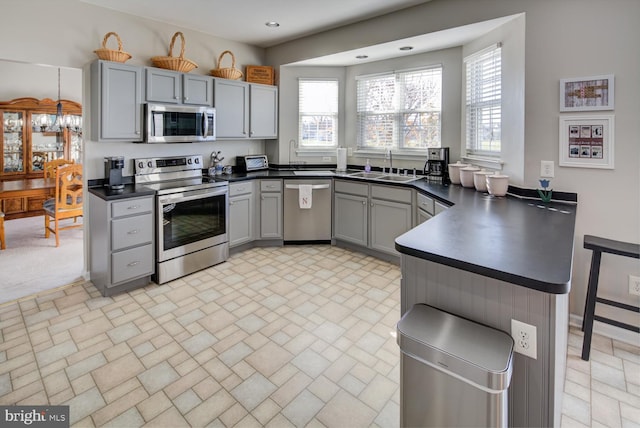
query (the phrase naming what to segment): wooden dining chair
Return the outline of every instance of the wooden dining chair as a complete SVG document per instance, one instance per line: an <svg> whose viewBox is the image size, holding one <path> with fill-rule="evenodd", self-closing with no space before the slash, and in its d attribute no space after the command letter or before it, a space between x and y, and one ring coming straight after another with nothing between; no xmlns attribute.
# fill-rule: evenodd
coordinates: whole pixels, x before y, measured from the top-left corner
<svg viewBox="0 0 640 428"><path fill-rule="evenodd" d="M5 233L4 226L4 218L5 214L1 211L0 212L0 250L2 250L6 249Z"/></svg>
<svg viewBox="0 0 640 428"><path fill-rule="evenodd" d="M55 178L56 171L58 167L68 164L74 164L75 162L74 160L60 159L56 159L51 161L45 161L43 168L44 174L44 178Z"/></svg>
<svg viewBox="0 0 640 428"><path fill-rule="evenodd" d="M56 236L56 247L59 247L59 231L82 227L82 224L75 223L70 225L60 226L59 224L61 220L82 217L83 213L83 195L82 164L71 164L63 166L57 168L55 179L56 180L55 197L51 199L46 200L43 205L45 216L45 238L49 238L52 231ZM55 224L51 228L51 219Z"/></svg>

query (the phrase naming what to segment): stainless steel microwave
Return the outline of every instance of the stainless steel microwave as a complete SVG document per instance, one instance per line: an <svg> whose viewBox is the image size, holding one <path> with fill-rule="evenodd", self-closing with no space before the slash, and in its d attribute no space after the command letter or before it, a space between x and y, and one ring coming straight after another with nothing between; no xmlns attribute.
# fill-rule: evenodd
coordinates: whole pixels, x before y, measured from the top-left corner
<svg viewBox="0 0 640 428"><path fill-rule="evenodd" d="M144 131L144 143L176 143L193 142L216 141L216 113L213 107L157 104L147 103L144 109L145 118Z"/></svg>

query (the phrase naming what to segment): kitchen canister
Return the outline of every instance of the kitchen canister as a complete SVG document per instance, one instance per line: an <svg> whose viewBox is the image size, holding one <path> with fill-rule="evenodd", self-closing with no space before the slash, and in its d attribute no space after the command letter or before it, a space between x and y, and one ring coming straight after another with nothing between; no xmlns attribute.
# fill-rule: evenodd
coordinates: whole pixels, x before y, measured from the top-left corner
<svg viewBox="0 0 640 428"><path fill-rule="evenodd" d="M460 184L460 170L463 168L467 167L469 165L459 162L461 161L458 161L454 164L450 164L448 165L449 175L450 180L452 184Z"/></svg>
<svg viewBox="0 0 640 428"><path fill-rule="evenodd" d="M480 168L473 166L468 166L460 169L460 182L463 187L472 188L474 187L474 173L481 170Z"/></svg>
<svg viewBox="0 0 640 428"><path fill-rule="evenodd" d="M487 190L486 179L487 175L490 175L494 173L493 171L488 171L483 169L481 170L473 173L474 186L476 190L482 192L486 192Z"/></svg>
<svg viewBox="0 0 640 428"><path fill-rule="evenodd" d="M492 175L487 175L486 178L487 189L489 193L494 196L505 196L508 190L508 186L509 176L496 173Z"/></svg>

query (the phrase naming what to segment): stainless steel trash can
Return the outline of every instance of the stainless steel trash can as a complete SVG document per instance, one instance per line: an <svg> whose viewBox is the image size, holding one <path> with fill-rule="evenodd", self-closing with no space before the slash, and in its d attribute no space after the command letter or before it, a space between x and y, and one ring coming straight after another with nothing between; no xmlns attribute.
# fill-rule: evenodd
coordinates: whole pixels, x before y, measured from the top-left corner
<svg viewBox="0 0 640 428"><path fill-rule="evenodd" d="M460 427L464 426L483 427L506 427L508 423L508 392L512 371L513 339L506 333L448 313L424 304L416 304L397 323L397 341L401 349L400 424L404 427Z"/></svg>

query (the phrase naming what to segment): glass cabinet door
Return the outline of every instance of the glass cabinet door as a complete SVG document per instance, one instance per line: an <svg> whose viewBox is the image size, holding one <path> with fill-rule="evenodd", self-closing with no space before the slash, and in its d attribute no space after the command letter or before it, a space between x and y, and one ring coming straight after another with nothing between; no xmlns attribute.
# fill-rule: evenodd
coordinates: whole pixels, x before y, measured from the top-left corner
<svg viewBox="0 0 640 428"><path fill-rule="evenodd" d="M39 113L33 113L31 118L32 122L31 145L31 157L30 172L36 172L43 171L44 163L53 160L65 157L64 135L61 129L59 133L51 129L56 117L55 114Z"/></svg>
<svg viewBox="0 0 640 428"><path fill-rule="evenodd" d="M3 155L3 172L8 173L24 173L24 143L23 136L24 112L18 112L6 111L2 113L3 127L3 137L2 141Z"/></svg>
<svg viewBox="0 0 640 428"><path fill-rule="evenodd" d="M69 141L69 151L70 159L75 161L77 163L82 163L82 150L83 146L82 131L82 115L69 115L65 118L68 135L65 141Z"/></svg>

